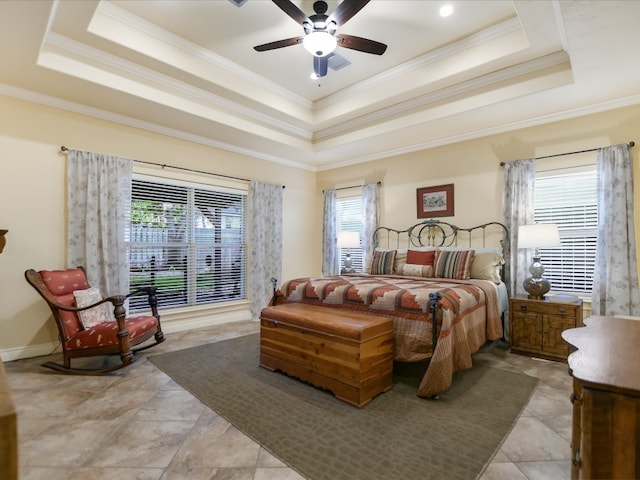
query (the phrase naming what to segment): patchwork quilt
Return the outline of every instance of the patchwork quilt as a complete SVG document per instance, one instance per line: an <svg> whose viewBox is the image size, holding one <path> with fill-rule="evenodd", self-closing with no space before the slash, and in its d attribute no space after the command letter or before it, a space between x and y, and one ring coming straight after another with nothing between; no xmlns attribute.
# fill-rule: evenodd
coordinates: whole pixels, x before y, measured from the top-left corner
<svg viewBox="0 0 640 480"><path fill-rule="evenodd" d="M322 277L308 277L289 280L280 287L278 302L301 302L326 307L371 313L392 318L394 323L394 355L396 361L409 362L429 359L429 365L418 390L418 396L430 397L447 390L451 385L454 372L472 367L472 355L486 342L503 336L496 284L486 280L458 280L388 275L373 275L357 274ZM439 294L436 312L437 341L434 349L432 337L433 320L429 306L430 294Z"/></svg>

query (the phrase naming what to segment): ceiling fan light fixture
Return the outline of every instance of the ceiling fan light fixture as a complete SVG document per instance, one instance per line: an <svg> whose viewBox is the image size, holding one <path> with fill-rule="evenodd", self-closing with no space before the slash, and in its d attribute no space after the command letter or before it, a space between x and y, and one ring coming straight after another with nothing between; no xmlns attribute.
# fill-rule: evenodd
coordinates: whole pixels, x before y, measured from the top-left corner
<svg viewBox="0 0 640 480"><path fill-rule="evenodd" d="M440 8L439 13L441 17L447 17L453 14L454 8L453 6L449 4L445 4Z"/></svg>
<svg viewBox="0 0 640 480"><path fill-rule="evenodd" d="M337 45L337 41L335 37L329 33L315 31L317 32L312 32L305 36L302 43L304 47L308 52L317 57L323 57L333 52Z"/></svg>

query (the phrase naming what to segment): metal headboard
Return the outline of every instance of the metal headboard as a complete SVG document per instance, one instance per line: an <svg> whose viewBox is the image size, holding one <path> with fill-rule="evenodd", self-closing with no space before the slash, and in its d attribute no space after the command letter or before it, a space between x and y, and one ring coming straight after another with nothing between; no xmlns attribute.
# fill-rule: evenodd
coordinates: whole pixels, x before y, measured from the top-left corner
<svg viewBox="0 0 640 480"><path fill-rule="evenodd" d="M467 228L463 228L441 220L427 219L404 230L400 230L383 226L376 229L373 235L373 243L375 247L395 249L422 246L482 248L500 245L504 249L507 243L509 233L506 226L498 222L491 222Z"/></svg>

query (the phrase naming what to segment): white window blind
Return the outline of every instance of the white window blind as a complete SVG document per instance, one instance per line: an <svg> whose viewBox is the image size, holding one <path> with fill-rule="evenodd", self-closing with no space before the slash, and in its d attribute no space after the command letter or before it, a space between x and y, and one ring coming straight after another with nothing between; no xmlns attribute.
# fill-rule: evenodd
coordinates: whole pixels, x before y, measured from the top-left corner
<svg viewBox="0 0 640 480"><path fill-rule="evenodd" d="M364 232L363 211L362 198L360 194L356 196L350 196L337 199L337 231L355 231L360 234L361 244ZM339 248L339 262L340 260L339 271L344 265L344 261L347 251L349 252L352 260L352 268L357 272L364 272L363 259L363 251L361 246L357 248Z"/></svg>
<svg viewBox="0 0 640 480"><path fill-rule="evenodd" d="M159 304L163 306L186 306L240 299L245 297L246 209L246 193L223 188L207 188L185 184L134 178L132 186L132 199L127 231L130 265L130 280L131 290L144 285L153 285L157 287ZM134 297L130 305L133 310L143 307L145 298Z"/></svg>
<svg viewBox="0 0 640 480"><path fill-rule="evenodd" d="M535 221L539 223L558 223L561 242L561 247L540 250L542 264L546 267L544 276L551 282L551 290L578 293L590 293L592 289L595 261L598 226L597 201L597 174L594 166L587 170L555 172L537 175L535 186Z"/></svg>

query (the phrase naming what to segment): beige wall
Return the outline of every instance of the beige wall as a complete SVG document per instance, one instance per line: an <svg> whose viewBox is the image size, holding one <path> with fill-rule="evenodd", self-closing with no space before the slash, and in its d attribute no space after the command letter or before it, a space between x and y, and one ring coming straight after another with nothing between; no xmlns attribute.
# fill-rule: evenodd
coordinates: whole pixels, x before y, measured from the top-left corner
<svg viewBox="0 0 640 480"><path fill-rule="evenodd" d="M631 107L445 146L348 167L315 173L265 162L213 148L15 99L0 96L0 150L2 157L0 180L0 228L9 229L5 250L0 259L0 353L5 360L46 353L55 345L57 334L44 303L22 278L26 268L65 268L65 157L59 154L59 146L101 152L267 182L284 184L284 255L283 278L321 273L322 189L381 180L381 225L403 228L416 222L416 188L451 183L455 184L455 216L451 220L461 226L502 219L502 169L498 162L633 141L640 143L640 107ZM162 316L166 326L176 329L237 317L237 311L196 312L189 310ZM544 163L546 168L575 160L562 157ZM638 147L634 147L634 169L638 173ZM636 204L640 204L640 196L636 190Z"/></svg>
<svg viewBox="0 0 640 480"><path fill-rule="evenodd" d="M638 152L640 145L640 106L612 111L486 137L413 153L401 155L347 167L319 172L317 176L318 190L357 183L381 181L381 209L380 224L403 229L418 222L416 210L416 188L453 183L455 190L455 216L447 219L460 226L475 224L502 219L502 191L503 171L500 162L605 146L634 140L638 144L634 148L634 170L638 172ZM575 157L567 156L538 162L546 169L575 163ZM636 188L636 204L640 204L640 197Z"/></svg>
<svg viewBox="0 0 640 480"><path fill-rule="evenodd" d="M637 143L633 149L634 177L638 178L640 139L640 105L519 130L431 149L337 169L320 172L317 176L318 190L337 186L381 181L380 197L381 203L380 225L402 229L419 222L416 210L416 188L453 183L455 191L455 216L442 219L464 227L492 221L502 221L502 191L503 171L500 162L593 148L632 141ZM536 168L546 170L573 165L585 160L585 155L559 157L538 161ZM640 188L635 188L635 205L640 205ZM640 226L640 208L635 208L635 223ZM590 305L585 301L585 317L590 313ZM640 241L640 232L635 238ZM637 249L640 253L640 242Z"/></svg>
<svg viewBox="0 0 640 480"><path fill-rule="evenodd" d="M287 257L296 259L283 265L283 277L299 276L320 270L321 262L319 256L309 255L309 250L320 252L321 223L307 208L316 202L315 173L263 161L109 122L15 99L0 96L0 154L2 158L0 174L0 228L9 230L6 247L0 257L0 352L4 360L48 353L57 342L57 332L45 303L25 281L23 275L27 268L50 269L66 267L65 156L59 153L61 145L77 149L109 153L125 157L285 185L283 193L284 204L283 247ZM172 315L163 315L163 322L167 330L249 316L247 306L243 305L231 310L213 311L187 309Z"/></svg>

